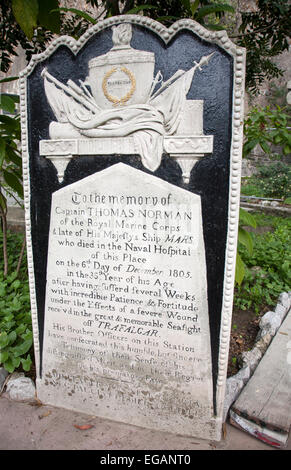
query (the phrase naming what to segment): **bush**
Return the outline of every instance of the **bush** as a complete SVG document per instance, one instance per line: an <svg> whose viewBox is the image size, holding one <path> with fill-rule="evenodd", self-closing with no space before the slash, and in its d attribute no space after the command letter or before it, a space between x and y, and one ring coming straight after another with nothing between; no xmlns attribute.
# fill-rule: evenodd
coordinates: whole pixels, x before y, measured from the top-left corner
<svg viewBox="0 0 291 470"><path fill-rule="evenodd" d="M272 197L285 198L291 195L291 166L279 161L272 164L260 167L258 176L259 180L259 185L266 196L264 197Z"/></svg>
<svg viewBox="0 0 291 470"><path fill-rule="evenodd" d="M278 161L268 165L260 166L258 169L258 174L252 176L248 179L247 184L242 186L242 193L246 195L251 195L259 197L265 197L285 199L291 196L291 168L288 164Z"/></svg>
<svg viewBox="0 0 291 470"><path fill-rule="evenodd" d="M16 268L23 237L18 234L12 234L8 232L8 258L11 274L5 277L3 273L3 260L0 261L0 363L7 371L11 373L20 366L24 371L29 371L32 365L31 354L33 340L31 319L30 306L30 299L27 273L25 262L17 276ZM0 232L0 247L3 243L3 234Z"/></svg>
<svg viewBox="0 0 291 470"><path fill-rule="evenodd" d="M291 220L280 217L275 217L271 216L265 217L262 222L262 215L255 215L258 225L271 225L273 228L273 232L267 232L263 234L251 234L254 240L254 246L252 255L246 250L244 246L240 246L240 254L247 268L243 282L236 290L234 301L234 305L243 310L254 309L257 314L264 306L275 306L279 295L282 292L291 290L291 239L290 235L291 227Z"/></svg>
<svg viewBox="0 0 291 470"><path fill-rule="evenodd" d="M287 155L291 153L291 133L289 128L290 126L290 116L287 108L282 108L277 105L273 109L269 106L260 109L254 108L250 111L244 122L244 132L245 140L243 150L243 156L246 157L258 144L267 155L272 155L272 146L280 146L280 154L288 156Z"/></svg>

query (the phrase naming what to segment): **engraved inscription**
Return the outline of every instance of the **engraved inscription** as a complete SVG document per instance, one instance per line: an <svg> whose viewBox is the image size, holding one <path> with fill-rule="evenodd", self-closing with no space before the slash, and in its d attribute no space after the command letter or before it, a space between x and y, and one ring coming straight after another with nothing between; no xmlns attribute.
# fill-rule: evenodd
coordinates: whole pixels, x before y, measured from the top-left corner
<svg viewBox="0 0 291 470"><path fill-rule="evenodd" d="M137 424L142 415L153 421L157 415L164 421L169 411L183 420L212 415L212 384L204 249L199 197L125 165L119 164L54 193L52 204L47 282L43 374L43 393L58 393L79 402L83 397L92 413L96 405L100 415L114 418L115 412L124 418L133 402L140 405L132 422Z"/></svg>

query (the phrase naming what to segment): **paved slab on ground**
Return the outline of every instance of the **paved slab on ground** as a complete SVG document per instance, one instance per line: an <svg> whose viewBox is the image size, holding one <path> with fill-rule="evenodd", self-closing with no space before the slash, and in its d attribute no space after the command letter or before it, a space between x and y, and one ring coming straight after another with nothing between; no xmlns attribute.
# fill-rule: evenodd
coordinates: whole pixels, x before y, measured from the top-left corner
<svg viewBox="0 0 291 470"><path fill-rule="evenodd" d="M146 429L103 419L50 406L34 406L24 403L12 401L4 397L0 397L0 450L104 450L109 452L113 450L227 450L274 450L273 448L261 442L255 438L227 423L225 438L218 442L209 441L191 437L185 437ZM74 426L92 425L91 429L80 430ZM287 449L291 450L291 439L289 438Z"/></svg>
<svg viewBox="0 0 291 470"><path fill-rule="evenodd" d="M291 316L291 312L289 312L255 371L253 375L232 407L233 411L247 419L251 420L260 425L272 430L282 432L289 432L291 421Z"/></svg>

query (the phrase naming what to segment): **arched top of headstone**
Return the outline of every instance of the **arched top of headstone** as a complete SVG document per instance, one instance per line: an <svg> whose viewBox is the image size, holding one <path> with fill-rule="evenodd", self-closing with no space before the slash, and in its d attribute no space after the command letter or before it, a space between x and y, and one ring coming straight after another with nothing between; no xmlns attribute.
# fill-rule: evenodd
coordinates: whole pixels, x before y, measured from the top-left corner
<svg viewBox="0 0 291 470"><path fill-rule="evenodd" d="M48 48L43 52L33 55L29 64L20 74L21 77L29 74L33 69L35 64L49 57L60 45L64 45L70 48L74 53L78 53L90 38L101 31L111 27L113 31L112 39L115 47L122 47L127 46L131 39L131 32L127 25L134 25L142 27L156 33L167 45L180 32L184 30L194 33L200 38L210 43L216 44L233 57L240 57L239 63L245 62L245 49L236 45L228 36L226 30L216 31L211 31L195 21L191 19L181 19L177 21L168 28L155 20L150 18L138 15L121 15L102 20L95 25L91 27L77 40L68 36L61 36L52 41ZM115 28L119 25L123 25L123 28ZM241 78L243 74L239 74L237 78Z"/></svg>

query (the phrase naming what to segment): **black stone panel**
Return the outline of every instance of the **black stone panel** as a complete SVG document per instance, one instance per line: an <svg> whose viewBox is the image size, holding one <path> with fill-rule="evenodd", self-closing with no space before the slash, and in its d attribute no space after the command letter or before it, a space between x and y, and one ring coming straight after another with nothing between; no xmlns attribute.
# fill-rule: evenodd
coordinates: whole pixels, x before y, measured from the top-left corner
<svg viewBox="0 0 291 470"><path fill-rule="evenodd" d="M214 384L215 391L218 368L218 356L223 287L225 254L228 217L229 168L231 137L233 59L221 47L206 42L187 30L180 31L167 46L155 33L139 26L133 26L133 34L131 46L137 49L155 52L155 75L160 69L165 80L171 77L178 69L189 70L193 65L194 61L199 62L202 56L215 52L208 65L196 71L187 99L204 100L204 135L214 135L214 152L198 162L192 171L189 186L183 184L180 167L169 156L164 155L160 166L154 175L173 184L200 195L202 202L203 224L206 253L209 310ZM92 58L108 52L112 47L111 36L111 27L93 36L76 56L67 46L61 46L46 60L38 64L28 78L28 124L31 189L31 227L40 338L40 344L42 348L43 335L47 253L50 216L51 195L54 191L121 161L145 172L152 173L143 167L139 155L84 156L73 159L68 165L63 183L58 183L56 170L50 161L39 155L39 140L50 138L48 134L49 123L56 119L46 99L41 73L44 67L56 78L65 84L69 78L78 83L79 79L84 80L88 74L88 61Z"/></svg>

